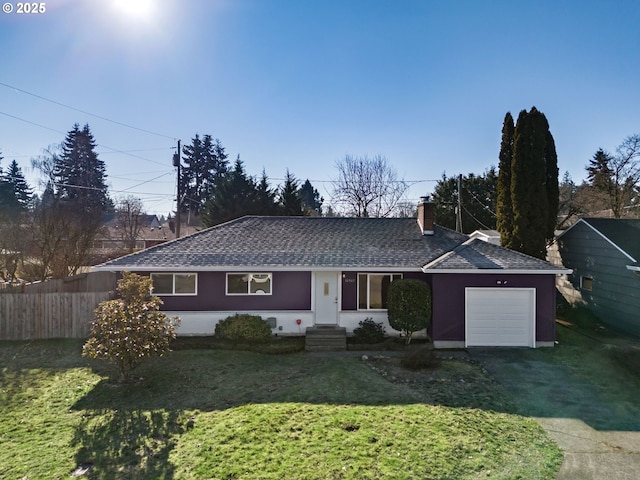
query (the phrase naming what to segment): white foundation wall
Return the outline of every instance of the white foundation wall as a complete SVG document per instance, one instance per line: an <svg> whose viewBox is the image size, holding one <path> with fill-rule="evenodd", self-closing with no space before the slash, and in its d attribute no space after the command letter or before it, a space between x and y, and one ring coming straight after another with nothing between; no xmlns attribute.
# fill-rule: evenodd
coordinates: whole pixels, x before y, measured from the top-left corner
<svg viewBox="0 0 640 480"><path fill-rule="evenodd" d="M305 335L306 327L314 327L314 313L310 311L248 311L238 312L228 311L224 312L198 311L164 311L168 317L179 317L182 323L176 330L177 334L183 336L207 336L214 335L216 323L237 313L257 315L265 319L276 318L276 327L272 329L273 335L292 336ZM388 336L396 337L402 335L399 331L392 329L389 325L386 312L343 311L339 313L339 317L337 326L346 328L348 335L352 335L355 328L358 328L360 322L370 317L375 323L382 323ZM424 338L427 330L414 333L414 338Z"/></svg>

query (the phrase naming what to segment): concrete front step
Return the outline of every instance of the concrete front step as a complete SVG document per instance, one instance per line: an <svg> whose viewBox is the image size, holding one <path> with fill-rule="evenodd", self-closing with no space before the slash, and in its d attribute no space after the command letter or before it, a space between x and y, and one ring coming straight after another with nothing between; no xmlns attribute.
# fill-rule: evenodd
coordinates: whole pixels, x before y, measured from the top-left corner
<svg viewBox="0 0 640 480"><path fill-rule="evenodd" d="M317 326L315 327L310 327L306 329L305 346L305 351L342 351L346 350L346 328L334 326Z"/></svg>

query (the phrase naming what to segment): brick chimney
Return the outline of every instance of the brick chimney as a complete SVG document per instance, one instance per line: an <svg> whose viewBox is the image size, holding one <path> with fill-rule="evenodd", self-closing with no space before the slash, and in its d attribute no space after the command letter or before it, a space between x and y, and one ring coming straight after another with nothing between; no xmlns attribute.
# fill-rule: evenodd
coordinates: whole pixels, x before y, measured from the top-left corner
<svg viewBox="0 0 640 480"><path fill-rule="evenodd" d="M418 205L418 216L417 220L423 235L434 235L434 229L435 206L428 196L423 196L425 197L421 197L420 203Z"/></svg>

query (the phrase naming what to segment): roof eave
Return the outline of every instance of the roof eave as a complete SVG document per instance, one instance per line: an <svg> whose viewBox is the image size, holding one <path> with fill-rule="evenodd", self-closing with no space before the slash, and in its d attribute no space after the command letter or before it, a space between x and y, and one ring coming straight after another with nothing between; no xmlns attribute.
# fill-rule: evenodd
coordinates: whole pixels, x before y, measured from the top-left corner
<svg viewBox="0 0 640 480"><path fill-rule="evenodd" d="M541 275L555 275L570 274L574 271L570 269L438 269L422 268L423 273L440 274L449 274L453 273L458 274L499 274L514 275L518 274Z"/></svg>

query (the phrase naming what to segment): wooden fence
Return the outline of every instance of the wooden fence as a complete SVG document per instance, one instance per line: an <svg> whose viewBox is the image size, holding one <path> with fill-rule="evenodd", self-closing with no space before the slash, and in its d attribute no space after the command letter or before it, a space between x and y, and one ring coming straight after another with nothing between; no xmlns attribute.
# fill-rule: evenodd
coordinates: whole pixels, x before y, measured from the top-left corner
<svg viewBox="0 0 640 480"><path fill-rule="evenodd" d="M109 300L112 296L112 292L89 292L85 293L28 293L4 294L0 295L0 340L27 340L57 338L88 338L90 330L90 324L94 317L94 310L101 301Z"/></svg>

